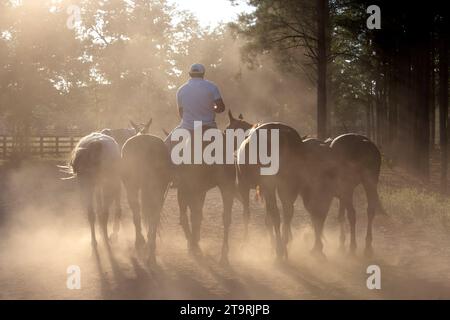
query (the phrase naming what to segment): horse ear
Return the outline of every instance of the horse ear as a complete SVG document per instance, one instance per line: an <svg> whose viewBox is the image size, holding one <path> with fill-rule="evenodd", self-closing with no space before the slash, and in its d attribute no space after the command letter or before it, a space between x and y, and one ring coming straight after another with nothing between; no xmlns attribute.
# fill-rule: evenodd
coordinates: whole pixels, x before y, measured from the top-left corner
<svg viewBox="0 0 450 320"><path fill-rule="evenodd" d="M234 120L234 118L230 109L228 112L228 114L230 122Z"/></svg>
<svg viewBox="0 0 450 320"><path fill-rule="evenodd" d="M244 119L242 114L243 113L239 114L238 118L241 120L243 120Z"/></svg>
<svg viewBox="0 0 450 320"><path fill-rule="evenodd" d="M139 130L139 126L135 124L131 119L130 122L131 126L136 130L137 133Z"/></svg>
<svg viewBox="0 0 450 320"><path fill-rule="evenodd" d="M152 117L144 126L140 132L141 134L145 134L148 133L149 128L152 123Z"/></svg>

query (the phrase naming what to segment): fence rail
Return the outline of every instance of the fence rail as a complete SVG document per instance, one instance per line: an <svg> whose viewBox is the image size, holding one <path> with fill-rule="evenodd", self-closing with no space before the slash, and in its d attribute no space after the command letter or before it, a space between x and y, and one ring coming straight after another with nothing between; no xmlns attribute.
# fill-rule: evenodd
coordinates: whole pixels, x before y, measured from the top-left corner
<svg viewBox="0 0 450 320"><path fill-rule="evenodd" d="M25 154L44 157L45 156L63 156L69 154L81 137L75 136L43 136L21 137L4 136L0 136L0 158L4 159L16 153L21 154Z"/></svg>

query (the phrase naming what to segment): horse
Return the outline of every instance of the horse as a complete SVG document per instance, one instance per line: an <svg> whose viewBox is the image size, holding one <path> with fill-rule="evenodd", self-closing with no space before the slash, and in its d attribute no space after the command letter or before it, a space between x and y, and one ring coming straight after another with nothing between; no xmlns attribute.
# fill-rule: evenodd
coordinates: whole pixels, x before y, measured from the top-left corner
<svg viewBox="0 0 450 320"><path fill-rule="evenodd" d="M237 166L238 188L240 191L244 206L245 220L248 225L249 206L248 208L248 189L258 186L265 201L266 209L266 225L276 250L277 260L287 259L287 244L291 237L291 230L290 226L293 215L294 203L303 186L301 179L298 179L297 170L299 166L302 166L303 157L302 138L295 129L285 124L277 122L273 122L254 126L248 132L248 136L239 147L237 153ZM279 169L277 173L272 175L261 175L259 170L263 167L260 163L254 164L250 164L240 159L249 155L251 140L256 138L258 142L261 137L260 132L267 129L267 149L273 151L271 143L271 134L272 130L278 130L279 140ZM231 123L228 128L248 127L248 123L245 123L242 119L236 120L229 114ZM277 192L282 204L283 220L281 221L276 199ZM258 146L261 147L261 141Z"/></svg>
<svg viewBox="0 0 450 320"><path fill-rule="evenodd" d="M336 164L333 160L332 153L329 144L313 138L303 139L303 168L298 169L298 179L302 181L302 185L300 191L305 209L309 214L311 218L314 230L315 240L314 246L311 252L315 256L320 259L324 259L322 237L324 226L331 204L336 192L337 178Z"/></svg>
<svg viewBox="0 0 450 320"><path fill-rule="evenodd" d="M131 128L124 128L112 129L106 128L100 131L100 133L107 135L113 138L117 142L120 151L127 140L140 132L143 133L147 133L153 119L150 119L148 123L135 124L131 119L130 122ZM111 238L113 241L117 241L118 236L118 232L120 228L120 222L121 218L120 216L116 216L117 223L116 230L113 234ZM116 197L114 200L114 204L117 208L121 208L121 197ZM116 211L120 215L122 209L117 209Z"/></svg>
<svg viewBox="0 0 450 320"><path fill-rule="evenodd" d="M302 143L306 137L301 137L295 129L280 123L272 123L252 125L244 120L241 114L237 120L229 111L229 124L227 129L241 129L248 130L249 135L239 148L238 155L247 150L252 134L257 135L260 129L276 128L280 130L280 169L276 176L260 176L258 172L258 166L245 165L237 164L238 189L243 203L245 228L247 233L249 217L249 189L258 187L266 202L266 225L276 247L277 259L288 259L287 246L292 237L291 224L295 200L300 193L306 210L310 214L315 232L315 242L311 253L319 257L323 257L323 246L321 238L325 221L333 196L335 177L333 169L333 162L317 160L329 158L326 149L317 148L318 144ZM276 190L281 200L283 211L282 229L280 232L280 216L276 202Z"/></svg>
<svg viewBox="0 0 450 320"><path fill-rule="evenodd" d="M122 179L127 195L128 202L133 215L133 220L135 227L135 246L137 250L143 248L145 241L141 229L141 210L146 219L148 228L147 235L149 254L148 263L151 265L156 264L156 238L158 227L160 223L160 216L168 186L172 177L171 169L171 164L168 151L162 139L156 136L146 134L151 123L151 121L135 135L126 141L122 149Z"/></svg>
<svg viewBox="0 0 450 320"><path fill-rule="evenodd" d="M95 224L96 216L94 208L94 194L97 201L97 214L99 215L101 231L106 244L109 245L108 232L108 223L109 209L113 201L120 204L120 153L118 144L114 139L107 135L98 132L94 132L84 137L80 140L72 151L70 160L67 166L61 167L65 173L72 174L68 179L77 178L82 202L86 209L91 230L91 244L94 249L97 245L95 230ZM116 207L116 212L113 230L113 235L117 234L120 224L120 216L121 212L120 205Z"/></svg>
<svg viewBox="0 0 450 320"><path fill-rule="evenodd" d="M106 128L100 131L100 132L109 136L115 139L115 140L118 144L120 149L121 149L126 141L130 138L138 134L145 125L145 124L138 125L134 123L134 122L130 120L131 128L126 128L112 129Z"/></svg>
<svg viewBox="0 0 450 320"><path fill-rule="evenodd" d="M250 212L249 195L250 189L258 187L248 179L239 178L239 170L237 170L238 176L238 194L243 206L244 233L244 239L246 240L248 237L248 228L250 217ZM230 109L228 112L229 122L226 129L233 130L241 129L249 133L249 131L257 126L256 124L252 124L244 120L243 115L239 114L238 118L235 118ZM237 142L235 147L239 148L241 146L237 146Z"/></svg>
<svg viewBox="0 0 450 320"><path fill-rule="evenodd" d="M200 164L184 163L172 166L175 172L177 183L177 196L180 213L180 222L187 241L189 252L196 257L201 256L202 252L199 244L204 202L207 192L214 187L218 187L221 193L223 205L223 223L224 227L222 248L220 262L226 265L229 263L228 257L229 247L228 239L231 222L231 214L235 191L235 168L234 164L227 164L224 160L222 164L215 163L211 164L204 163ZM224 143L223 157L225 161L226 153L226 143ZM226 142L226 136L221 133L223 137L223 141ZM170 139L170 134L166 139L166 144ZM190 210L190 218L187 213L188 207ZM204 145L202 145L201 149L203 154ZM170 151L173 148L168 146ZM210 128L204 127L205 130Z"/></svg>
<svg viewBox="0 0 450 320"><path fill-rule="evenodd" d="M376 212L386 215L382 206L377 189L381 165L381 154L376 145L365 136L353 133L349 133L338 136L334 139L329 139L324 143L312 140L304 141L307 144L316 143L322 143L321 147L329 149L329 159L333 162L336 173L336 181L334 193L339 200L339 213L338 218L340 226L340 247L342 251L345 247L345 212L350 225L350 250L353 255L357 248L356 240L356 215L353 203L353 194L355 189L358 185L362 185L365 191L368 205L367 210L368 219L366 232L365 255L370 256L373 252L372 242L373 238L372 233L373 220Z"/></svg>

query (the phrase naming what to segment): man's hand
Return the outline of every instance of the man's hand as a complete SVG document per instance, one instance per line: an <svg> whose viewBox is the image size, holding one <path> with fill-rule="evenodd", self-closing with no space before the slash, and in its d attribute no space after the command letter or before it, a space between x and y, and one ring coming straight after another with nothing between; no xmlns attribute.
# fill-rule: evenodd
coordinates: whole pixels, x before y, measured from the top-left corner
<svg viewBox="0 0 450 320"><path fill-rule="evenodd" d="M215 100L215 104L214 111L217 113L221 113L225 111L225 107L224 103L222 99L217 99L219 100Z"/></svg>

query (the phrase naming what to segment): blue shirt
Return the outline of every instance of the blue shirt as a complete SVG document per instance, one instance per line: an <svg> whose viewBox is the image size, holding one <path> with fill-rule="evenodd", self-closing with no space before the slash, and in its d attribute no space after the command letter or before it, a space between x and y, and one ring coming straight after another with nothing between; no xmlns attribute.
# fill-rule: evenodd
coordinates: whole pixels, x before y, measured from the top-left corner
<svg viewBox="0 0 450 320"><path fill-rule="evenodd" d="M214 108L216 100L221 99L221 95L217 86L213 82L200 78L192 78L177 90L177 100L178 108L183 108L183 118L179 127L190 130L194 130L194 121L202 121L203 126L217 127L215 120L215 113Z"/></svg>

